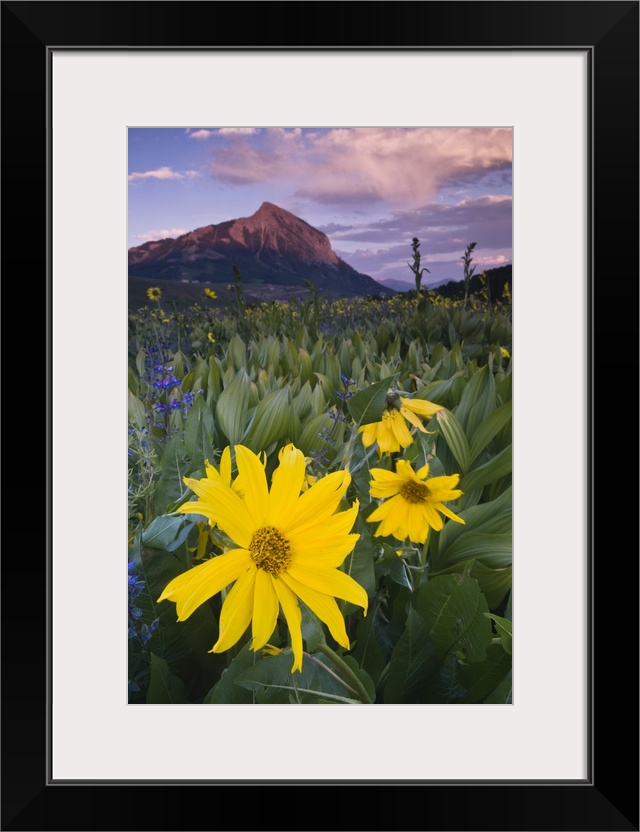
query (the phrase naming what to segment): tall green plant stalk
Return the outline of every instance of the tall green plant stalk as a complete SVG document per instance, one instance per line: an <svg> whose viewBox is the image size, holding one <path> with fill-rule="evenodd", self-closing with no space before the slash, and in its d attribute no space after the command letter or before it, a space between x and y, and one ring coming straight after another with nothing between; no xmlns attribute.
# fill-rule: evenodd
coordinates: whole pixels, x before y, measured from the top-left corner
<svg viewBox="0 0 640 832"><path fill-rule="evenodd" d="M470 280L475 270L475 266L471 267L472 258L472 254L477 244L476 242L472 242L467 247L464 254L461 258L463 260L464 270L464 283L465 289L464 302L467 303L469 296L469 292Z"/></svg>
<svg viewBox="0 0 640 832"><path fill-rule="evenodd" d="M416 290L416 303L418 303L420 299L420 292L423 272L430 274L430 270L425 267L420 268L421 256L419 250L420 242L418 238L414 237L412 240L413 263L408 263L409 266L414 275Z"/></svg>
<svg viewBox="0 0 640 832"><path fill-rule="evenodd" d="M241 274L239 269L235 263L232 267L235 283L236 305L239 321L244 321L246 309L246 304L243 291Z"/></svg>

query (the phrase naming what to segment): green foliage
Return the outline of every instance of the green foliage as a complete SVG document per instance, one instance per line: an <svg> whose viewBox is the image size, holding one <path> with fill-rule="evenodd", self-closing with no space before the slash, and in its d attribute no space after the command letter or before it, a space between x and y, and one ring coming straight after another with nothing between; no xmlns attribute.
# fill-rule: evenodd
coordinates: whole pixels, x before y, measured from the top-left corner
<svg viewBox="0 0 640 832"><path fill-rule="evenodd" d="M473 242L464 255L466 299L455 300L421 288L419 241L414 238L412 267L417 293L386 298L327 301L309 281L308 293L294 301L253 304L237 268L228 291L215 287L220 300L170 313L147 308L130 315L128 385L129 443L129 555L145 588L135 600L142 625L158 622L147 645L129 641L129 674L132 702L210 704L451 704L510 703L512 682L511 588L512 584L512 377L510 353L512 347L510 302L497 278L483 296L474 289ZM291 673L293 659L285 623L281 617L271 640L276 655L250 649L251 627L231 650L213 654L225 590L208 600L184 621L178 621L174 602L156 602L169 581L225 550L228 538L198 515L172 513L193 496L183 479L205 477L205 459L218 467L223 449L241 443L263 456L268 479L277 465L279 451L292 441L307 457L308 484L334 470L349 469L352 481L340 509L360 503L353 532L360 537L340 567L366 590L369 611L338 599L351 648L336 646L326 626L304 609L303 634L305 652L302 672ZM463 496L449 505L465 524L445 520L442 531L431 530L426 546L374 535L376 527L367 520L378 504L369 491L372 467L392 468L399 457L418 468L428 462L431 476L459 474ZM358 427L377 422L397 394L438 404L444 408L424 424L430 434L414 431L414 443L391 457L380 456L376 445L364 449Z"/></svg>

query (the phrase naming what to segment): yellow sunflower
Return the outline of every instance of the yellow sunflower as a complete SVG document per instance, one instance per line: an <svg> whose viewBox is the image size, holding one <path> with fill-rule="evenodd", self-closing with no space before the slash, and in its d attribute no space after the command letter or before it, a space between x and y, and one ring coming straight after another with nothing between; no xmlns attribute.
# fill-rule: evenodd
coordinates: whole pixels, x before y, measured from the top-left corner
<svg viewBox="0 0 640 832"><path fill-rule="evenodd" d="M359 428L364 446L368 447L378 442L378 455L395 453L411 444L413 440L412 434L407 426L407 422L424 433L431 433L424 428L419 416L430 418L443 407L422 399L411 399L399 396L397 400L398 406L390 406L384 410L380 421L363 425Z"/></svg>
<svg viewBox="0 0 640 832"><path fill-rule="evenodd" d="M274 631L281 608L290 633L294 660L291 672L302 669L302 641L300 600L326 624L335 641L346 649L350 647L344 620L335 599L339 598L363 607L366 615L368 604L367 592L353 579L338 568L353 549L360 535L350 533L360 508L357 501L347 510L337 511L351 479L347 471L339 471L327 475L301 493L305 477L305 459L302 452L290 444L283 451L269 489L264 468L259 456L244 446L235 445L235 454L239 475L234 485L241 483L244 496L240 496L221 473L207 466L207 477L200 480L184 479L199 499L182 505L178 511L203 515L221 528L237 546L173 579L163 591L158 601L175 601L179 622L187 619L203 602L233 583L222 606L219 623L219 637L211 652L223 652L237 643L252 623L251 649L257 651L266 645Z"/></svg>
<svg viewBox="0 0 640 832"><path fill-rule="evenodd" d="M212 290L208 288L204 288L204 294L211 299L217 299L217 294Z"/></svg>
<svg viewBox="0 0 640 832"><path fill-rule="evenodd" d="M155 301L159 301L162 296L162 290L158 287L150 287L147 291L147 296L149 300Z"/></svg>
<svg viewBox="0 0 640 832"><path fill-rule="evenodd" d="M385 499L366 520L370 522L380 522L373 536L384 536L391 535L400 540L408 539L415 543L426 543L430 528L439 531L443 528L443 521L438 512L456 522L464 524L464 520L452 512L444 503L459 498L464 493L456 487L459 481L459 474L428 478L429 465L425 465L415 472L409 462L400 459L396 464L396 473L383 469L370 469L373 479L370 484L371 497Z"/></svg>

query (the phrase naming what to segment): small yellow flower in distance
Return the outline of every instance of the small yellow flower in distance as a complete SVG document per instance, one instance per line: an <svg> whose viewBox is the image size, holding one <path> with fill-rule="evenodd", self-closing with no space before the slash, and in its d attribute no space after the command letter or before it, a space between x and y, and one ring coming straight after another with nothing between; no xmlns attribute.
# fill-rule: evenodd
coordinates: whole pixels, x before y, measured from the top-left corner
<svg viewBox="0 0 640 832"><path fill-rule="evenodd" d="M208 288L204 288L204 294L208 297L213 300L217 299L217 294L212 290Z"/></svg>
<svg viewBox="0 0 640 832"><path fill-rule="evenodd" d="M510 358L510 354L508 350L504 347L500 347L501 354L502 358L508 359Z"/></svg>
<svg viewBox="0 0 640 832"><path fill-rule="evenodd" d="M208 340L212 343L215 343L215 339L216 340L211 332L210 331L207 335Z"/></svg>
<svg viewBox="0 0 640 832"><path fill-rule="evenodd" d="M363 425L359 428L364 446L368 447L378 442L378 455L395 453L412 444L413 437L406 423L407 421L414 427L425 433L432 433L424 428L419 416L429 418L443 408L441 406L422 399L412 399L399 396L399 407L390 406L382 412L381 421Z"/></svg>
<svg viewBox="0 0 640 832"><path fill-rule="evenodd" d="M162 290L158 287L150 287L147 291L147 296L149 300L155 301L159 301L162 296Z"/></svg>
<svg viewBox="0 0 640 832"><path fill-rule="evenodd" d="M458 523L466 522L444 505L445 502L459 498L463 492L455 488L459 481L459 474L428 478L429 466L425 465L416 472L406 460L399 460L396 464L396 473L383 469L370 469L373 479L370 484L370 492L372 497L384 500L367 519L368 523L381 521L373 536L393 536L399 540L408 539L415 543L426 543L430 528L439 531L443 528L443 521L438 512Z"/></svg>
<svg viewBox="0 0 640 832"><path fill-rule="evenodd" d="M350 647L343 616L335 600L339 598L368 609L367 593L358 583L339 568L358 540L359 535L350 533L357 517L359 506L357 501L346 511L338 508L352 478L347 471L337 471L327 475L301 493L305 476L305 460L302 452L291 444L283 449L269 488L263 463L259 455L241 445L235 445L235 457L239 474L234 486L241 482L244 495L240 496L224 474L211 466L206 467L207 477L200 480L184 479L199 499L180 506L178 511L202 515L215 524L233 541L236 547L193 568L171 580L157 601L175 601L179 621L185 620L205 601L232 584L220 611L219 637L211 652L223 652L236 644L251 623L252 629L251 649L257 651L265 646L275 629L280 608L288 625L294 659L291 671L301 670L303 655L300 600L326 624L334 640L346 649Z"/></svg>

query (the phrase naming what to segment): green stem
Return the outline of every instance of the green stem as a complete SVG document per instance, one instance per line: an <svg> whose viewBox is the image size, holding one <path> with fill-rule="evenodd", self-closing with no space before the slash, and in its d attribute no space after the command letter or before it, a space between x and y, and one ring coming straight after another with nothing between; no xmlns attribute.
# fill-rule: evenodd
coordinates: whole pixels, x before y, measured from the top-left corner
<svg viewBox="0 0 640 832"><path fill-rule="evenodd" d="M348 680L350 684L357 692L363 704L373 704L366 690L357 676L345 661L323 641L316 649L330 660L334 665Z"/></svg>

